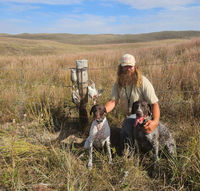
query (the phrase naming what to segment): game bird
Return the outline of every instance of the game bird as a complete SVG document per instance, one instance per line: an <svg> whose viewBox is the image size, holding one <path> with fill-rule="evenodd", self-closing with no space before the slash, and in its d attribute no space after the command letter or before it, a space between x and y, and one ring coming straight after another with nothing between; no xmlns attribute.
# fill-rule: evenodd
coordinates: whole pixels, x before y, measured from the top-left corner
<svg viewBox="0 0 200 191"><path fill-rule="evenodd" d="M72 101L76 106L77 112L79 110L80 104L80 97L78 89L76 91L75 88L76 87L72 86L72 91L71 89L72 95Z"/></svg>
<svg viewBox="0 0 200 191"><path fill-rule="evenodd" d="M77 81L77 77L76 70L77 69L73 68L71 70L71 79L73 86Z"/></svg>
<svg viewBox="0 0 200 191"><path fill-rule="evenodd" d="M96 105L96 101L99 96L101 96L104 90L102 89L96 89L95 86L94 82L91 80L92 82L92 84L88 86L88 95L91 100L92 100L94 105Z"/></svg>

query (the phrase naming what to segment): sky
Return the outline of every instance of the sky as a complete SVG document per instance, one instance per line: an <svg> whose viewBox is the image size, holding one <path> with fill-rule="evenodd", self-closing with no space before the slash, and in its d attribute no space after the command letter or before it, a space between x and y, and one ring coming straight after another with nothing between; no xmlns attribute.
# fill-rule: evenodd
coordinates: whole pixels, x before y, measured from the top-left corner
<svg viewBox="0 0 200 191"><path fill-rule="evenodd" d="M0 0L0 33L14 34L29 33L60 33L83 34L136 34L166 31L182 31L191 30L200 31L200 0Z"/></svg>

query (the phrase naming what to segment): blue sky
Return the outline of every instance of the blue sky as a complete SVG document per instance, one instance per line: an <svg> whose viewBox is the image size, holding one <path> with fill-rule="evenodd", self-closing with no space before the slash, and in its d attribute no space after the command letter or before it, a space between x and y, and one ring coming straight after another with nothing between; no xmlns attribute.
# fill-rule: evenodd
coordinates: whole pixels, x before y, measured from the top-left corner
<svg viewBox="0 0 200 191"><path fill-rule="evenodd" d="M27 33L61 33L84 34L106 34L110 33L117 34L137 34L164 31L171 31L196 30L200 31L200 0L0 0L0 33L14 34Z"/></svg>

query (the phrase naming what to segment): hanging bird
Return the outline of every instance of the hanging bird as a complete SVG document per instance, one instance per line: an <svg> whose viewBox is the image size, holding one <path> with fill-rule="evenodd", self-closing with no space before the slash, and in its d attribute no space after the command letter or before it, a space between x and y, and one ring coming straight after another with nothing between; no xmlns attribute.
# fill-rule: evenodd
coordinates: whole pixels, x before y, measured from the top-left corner
<svg viewBox="0 0 200 191"><path fill-rule="evenodd" d="M77 81L77 79L76 68L72 68L71 71L71 79L73 86Z"/></svg>
<svg viewBox="0 0 200 191"><path fill-rule="evenodd" d="M72 95L72 101L76 106L78 112L80 105L80 97L78 89L75 91L75 87L73 85L72 87L72 91L71 89Z"/></svg>
<svg viewBox="0 0 200 191"><path fill-rule="evenodd" d="M102 89L98 89L98 91L95 87L95 85L93 81L91 80L93 83L92 84L88 86L88 95L91 100L92 100L94 105L96 104L96 101L99 96L101 96L104 90Z"/></svg>

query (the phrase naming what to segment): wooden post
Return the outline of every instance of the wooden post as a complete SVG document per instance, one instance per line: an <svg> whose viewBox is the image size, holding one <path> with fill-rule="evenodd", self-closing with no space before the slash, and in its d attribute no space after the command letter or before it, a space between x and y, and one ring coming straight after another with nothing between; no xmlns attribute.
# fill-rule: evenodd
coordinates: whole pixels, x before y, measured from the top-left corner
<svg viewBox="0 0 200 191"><path fill-rule="evenodd" d="M87 64L87 60L77 60L76 62L77 80L77 84L79 92L80 98L79 118L79 127L82 131L83 130L87 127L88 123L88 114L87 110L88 98L88 81Z"/></svg>

